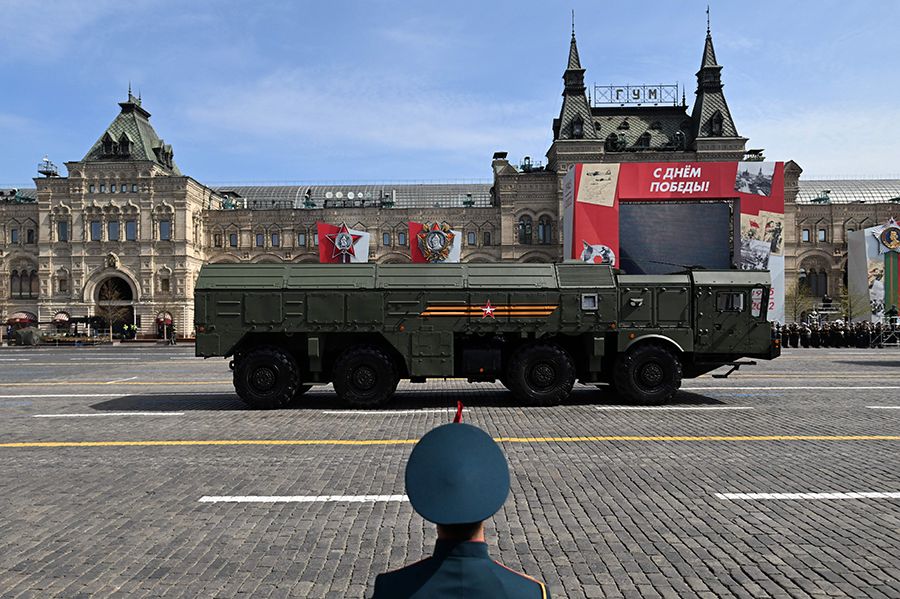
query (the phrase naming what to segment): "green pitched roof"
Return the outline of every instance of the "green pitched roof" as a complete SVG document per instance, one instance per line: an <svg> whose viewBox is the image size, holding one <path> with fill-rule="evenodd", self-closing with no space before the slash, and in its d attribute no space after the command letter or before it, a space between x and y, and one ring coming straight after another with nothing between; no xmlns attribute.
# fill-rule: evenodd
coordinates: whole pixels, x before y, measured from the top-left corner
<svg viewBox="0 0 900 599"><path fill-rule="evenodd" d="M166 144L156 133L149 121L150 113L142 108L140 98L135 98L129 90L128 101L119 104L121 112L115 119L83 158L81 162L129 162L148 161L153 162L171 171L175 175L182 175L173 160L173 151L171 146Z"/></svg>

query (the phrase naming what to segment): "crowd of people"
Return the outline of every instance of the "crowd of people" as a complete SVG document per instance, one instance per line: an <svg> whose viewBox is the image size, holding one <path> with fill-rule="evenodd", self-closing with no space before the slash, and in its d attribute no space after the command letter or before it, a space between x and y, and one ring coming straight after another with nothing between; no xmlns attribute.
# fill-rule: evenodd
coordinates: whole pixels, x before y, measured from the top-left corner
<svg viewBox="0 0 900 599"><path fill-rule="evenodd" d="M851 323L841 320L820 322L794 323L788 325L774 324L774 334L780 337L782 347L787 348L849 347L862 348L880 347L900 344L900 328L893 317L891 324L863 322Z"/></svg>

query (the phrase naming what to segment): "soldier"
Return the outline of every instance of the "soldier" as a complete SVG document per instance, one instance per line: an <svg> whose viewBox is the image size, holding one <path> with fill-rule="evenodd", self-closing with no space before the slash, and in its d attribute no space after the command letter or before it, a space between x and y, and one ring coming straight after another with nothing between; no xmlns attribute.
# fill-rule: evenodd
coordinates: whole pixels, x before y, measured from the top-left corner
<svg viewBox="0 0 900 599"><path fill-rule="evenodd" d="M795 348L799 348L800 330L798 324L795 322L790 325L789 337L790 343L790 347Z"/></svg>
<svg viewBox="0 0 900 599"><path fill-rule="evenodd" d="M429 431L414 447L406 466L406 490L412 506L423 518L436 524L438 536L433 556L399 570L377 575L373 599L396 599L464 597L468 599L516 597L546 599L550 596L543 583L515 572L490 559L484 537L484 521L500 509L508 494L510 481L508 465L500 447L487 433L476 427L456 421Z"/></svg>

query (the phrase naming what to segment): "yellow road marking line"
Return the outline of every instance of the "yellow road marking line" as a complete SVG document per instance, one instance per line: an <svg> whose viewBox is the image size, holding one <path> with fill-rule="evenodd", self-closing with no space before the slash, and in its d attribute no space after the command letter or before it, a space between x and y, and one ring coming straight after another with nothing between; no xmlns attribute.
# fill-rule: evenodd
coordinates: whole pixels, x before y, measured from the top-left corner
<svg viewBox="0 0 900 599"><path fill-rule="evenodd" d="M223 445L337 445L358 446L415 444L419 439L361 440L224 440L170 441L107 441L85 442L28 442L0 444L0 448L74 447L158 446L200 446ZM560 442L619 441L842 441L883 440L900 441L900 436L876 435L842 436L807 435L794 435L790 436L596 436L574 437L508 437L494 438L498 442L525 443Z"/></svg>

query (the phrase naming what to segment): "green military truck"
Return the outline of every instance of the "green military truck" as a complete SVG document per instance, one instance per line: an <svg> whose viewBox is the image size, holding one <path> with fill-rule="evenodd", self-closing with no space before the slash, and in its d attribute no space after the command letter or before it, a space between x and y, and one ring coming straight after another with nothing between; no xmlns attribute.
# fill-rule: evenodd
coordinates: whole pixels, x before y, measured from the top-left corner
<svg viewBox="0 0 900 599"><path fill-rule="evenodd" d="M567 398L576 380L586 384L610 384L637 404L658 405L673 397L684 377L696 377L727 364L738 368L740 358L775 359L781 352L766 318L771 283L768 272L695 270L672 275L625 275L606 266L579 262L555 264L218 264L203 266L195 290L196 355L206 357L231 357L236 393L254 409L282 408L315 385L332 383L339 398L352 406L371 407L388 402L402 378L417 383L430 379L454 378L503 383L520 401L534 405L554 405Z"/></svg>

